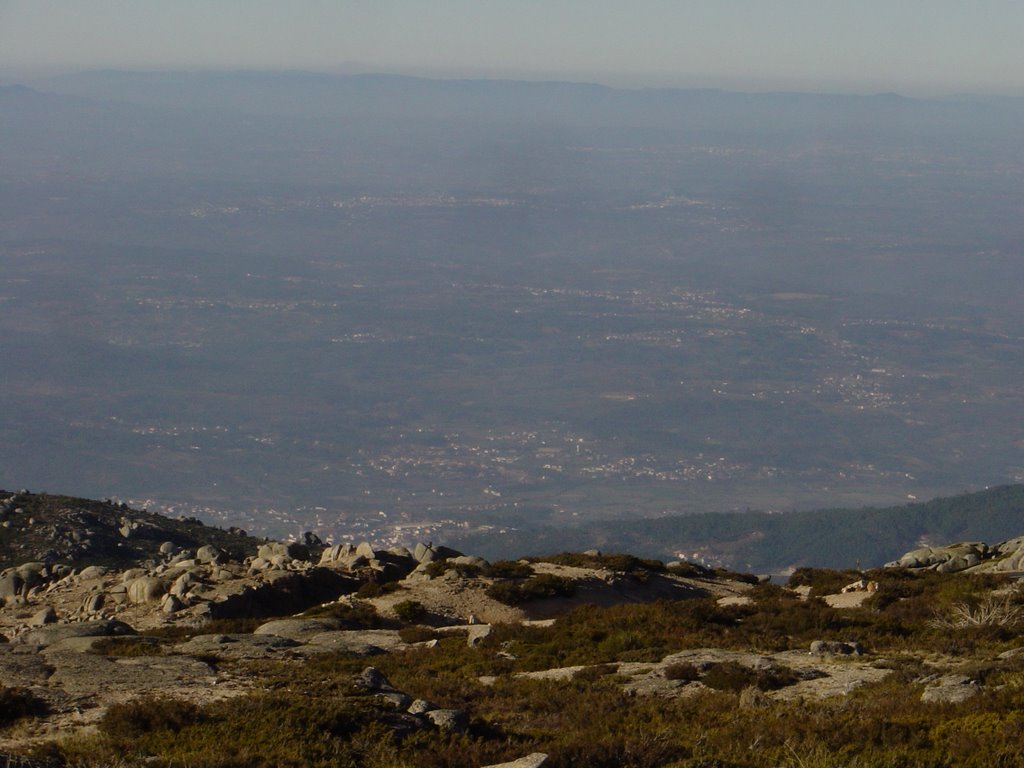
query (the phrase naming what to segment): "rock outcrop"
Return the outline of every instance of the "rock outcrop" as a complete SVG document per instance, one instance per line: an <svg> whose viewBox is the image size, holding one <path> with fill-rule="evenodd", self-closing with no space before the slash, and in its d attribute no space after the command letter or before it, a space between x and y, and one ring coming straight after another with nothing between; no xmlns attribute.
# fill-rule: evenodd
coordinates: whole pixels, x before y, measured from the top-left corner
<svg viewBox="0 0 1024 768"><path fill-rule="evenodd" d="M887 563L885 568L903 568L915 570L931 569L941 573L973 572L988 571L996 573L1015 573L1024 572L1024 537L1016 537L1009 540L992 545L981 542L963 542L944 546L926 547L919 548L906 553L897 560Z"/></svg>

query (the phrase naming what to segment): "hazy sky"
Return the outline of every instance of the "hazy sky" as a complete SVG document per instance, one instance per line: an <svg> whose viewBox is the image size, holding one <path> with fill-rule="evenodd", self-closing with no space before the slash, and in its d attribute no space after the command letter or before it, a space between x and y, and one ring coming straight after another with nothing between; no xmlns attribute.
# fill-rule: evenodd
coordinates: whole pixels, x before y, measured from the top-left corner
<svg viewBox="0 0 1024 768"><path fill-rule="evenodd" d="M905 93L996 92L1024 95L1024 0L535 0L0 0L0 79L10 80L34 69L65 71L92 68L280 68L337 71L379 71L450 76L525 77L580 79L628 85L710 86L743 89L785 88L871 92L892 90Z"/></svg>

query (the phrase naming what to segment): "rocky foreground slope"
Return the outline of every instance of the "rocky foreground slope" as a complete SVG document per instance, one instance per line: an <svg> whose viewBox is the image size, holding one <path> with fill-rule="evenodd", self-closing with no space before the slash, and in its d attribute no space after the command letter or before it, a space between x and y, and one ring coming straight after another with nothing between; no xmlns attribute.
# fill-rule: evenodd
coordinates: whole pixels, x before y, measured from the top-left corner
<svg viewBox="0 0 1024 768"><path fill-rule="evenodd" d="M5 551L36 555L0 571L0 756L33 754L49 764L99 764L104 750L139 749L139 763L179 761L197 765L254 764L238 744L232 757L211 753L205 730L258 706L274 708L282 729L292 713L317 703L334 750L350 750L355 765L390 765L406 749L414 765L433 765L422 751L428 743L436 764L481 765L522 756L522 765L578 765L582 748L566 741L579 721L548 731L553 712L533 715L540 689L545 700L616 696L625 713L646 700L721 707L727 694L733 707L800 708L808 702L857 701L895 676L918 704L950 707L1001 690L1018 665L1019 592L997 563L1016 563L1017 546L967 544L912 553L871 574L799 571L787 589L682 563L667 564L593 552L496 564L430 544L386 550L305 542L256 542L243 534L170 521L114 505L21 493L4 496ZM989 571L953 589L943 580L973 578L949 573L953 562L969 569L988 563ZM314 746L296 746L297 762L316 764ZM44 536L25 532L39 524L56 543L39 556ZM162 746L138 747L165 731L176 736ZM339 711L356 726L336 733ZM458 757L437 757L459 738ZM606 764L684 765L654 757L648 762ZM389 757L365 757L387 745Z"/></svg>

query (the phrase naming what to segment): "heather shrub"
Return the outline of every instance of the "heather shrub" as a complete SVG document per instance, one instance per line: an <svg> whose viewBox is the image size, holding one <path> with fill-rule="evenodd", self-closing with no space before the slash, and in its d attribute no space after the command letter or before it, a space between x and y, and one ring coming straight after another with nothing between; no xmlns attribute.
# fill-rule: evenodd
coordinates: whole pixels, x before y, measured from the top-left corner
<svg viewBox="0 0 1024 768"><path fill-rule="evenodd" d="M435 639L438 639L439 635L435 630L429 627L421 625L410 625L399 628L399 636L404 643L413 643L424 642Z"/></svg>
<svg viewBox="0 0 1024 768"><path fill-rule="evenodd" d="M522 581L498 581L488 587L486 593L489 597L505 604L515 606L532 600L572 596L575 592L575 586L572 580L551 574L539 574Z"/></svg>
<svg viewBox="0 0 1024 768"><path fill-rule="evenodd" d="M0 687L0 728L6 727L23 718L46 716L49 711L48 704L27 689L18 687Z"/></svg>
<svg viewBox="0 0 1024 768"><path fill-rule="evenodd" d="M112 705L101 719L98 726L100 731L111 738L118 739L132 740L147 732L163 730L177 732L187 725L200 721L199 708L192 703L170 698L152 696L125 703Z"/></svg>

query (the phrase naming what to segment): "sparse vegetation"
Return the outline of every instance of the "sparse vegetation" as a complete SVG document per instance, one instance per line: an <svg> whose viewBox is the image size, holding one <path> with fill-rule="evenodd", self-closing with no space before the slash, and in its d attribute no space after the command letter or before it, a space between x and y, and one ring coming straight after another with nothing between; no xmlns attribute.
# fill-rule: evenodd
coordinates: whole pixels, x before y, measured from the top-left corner
<svg viewBox="0 0 1024 768"><path fill-rule="evenodd" d="M194 703L165 696L145 697L110 707L93 734L77 734L46 747L67 764L95 768L115 762L127 767L153 764L221 768L235 765L472 768L538 751L550 754L550 766L638 766L645 768L840 766L925 768L1016 764L1024 739L1024 658L998 654L1020 645L1014 628L1024 605L1006 577L875 571L864 574L882 587L860 608L838 610L813 595L833 592L852 580L850 572L802 569L791 583L813 588L808 600L787 587L762 582L746 591L745 604L719 604L713 596L608 606L579 605L560 615L553 625L497 625L475 646L420 624L426 607L411 597L393 605L404 643L434 642L374 657L372 661L397 689L469 715L469 731L458 735L410 724L408 716L352 685L368 660L343 652L218 661L217 666L253 681L252 694ZM889 677L832 699L779 698L781 691L822 674L813 668L753 654L807 649L813 640L857 641L870 652L858 662L890 671ZM516 603L571 594L573 583L565 577L533 572L538 564L500 563L490 589ZM181 630L161 629L156 638L118 637L96 641L94 649L112 657L163 651L167 640L218 630L250 631L255 624L235 620ZM927 682L951 669L976 683L982 692L964 704L922 704L921 693ZM305 617L334 617L353 630L389 626L369 603L348 599L306 611ZM5 724L44 713L42 701L26 690L0 689L0 713L21 712ZM676 699L630 693L647 667L665 689L684 694ZM619 573L657 572L640 561L611 555ZM551 680L516 675L577 666L578 670ZM691 651L701 661L661 661ZM563 564L585 561L558 555Z"/></svg>

